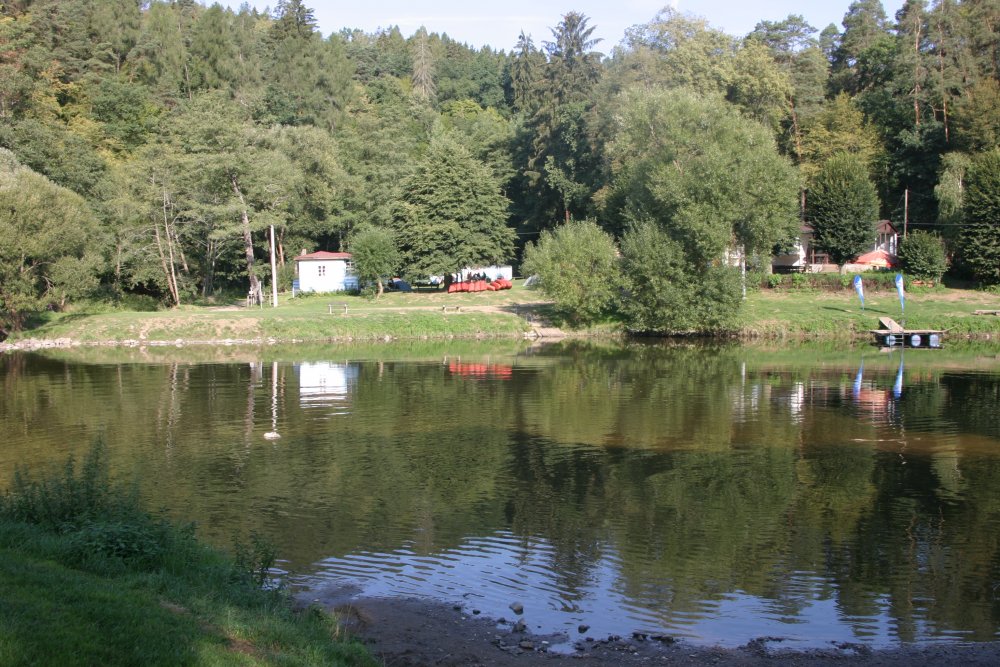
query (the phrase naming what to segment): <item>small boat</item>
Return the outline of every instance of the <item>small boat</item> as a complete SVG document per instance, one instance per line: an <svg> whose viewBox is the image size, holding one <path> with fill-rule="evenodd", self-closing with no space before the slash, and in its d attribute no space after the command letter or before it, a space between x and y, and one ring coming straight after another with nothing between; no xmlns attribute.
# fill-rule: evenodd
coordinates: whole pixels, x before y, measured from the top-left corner
<svg viewBox="0 0 1000 667"><path fill-rule="evenodd" d="M869 330L874 336L876 344L883 347L931 348L940 349L945 330L915 329L906 329L889 317L880 317L879 321L880 329Z"/></svg>

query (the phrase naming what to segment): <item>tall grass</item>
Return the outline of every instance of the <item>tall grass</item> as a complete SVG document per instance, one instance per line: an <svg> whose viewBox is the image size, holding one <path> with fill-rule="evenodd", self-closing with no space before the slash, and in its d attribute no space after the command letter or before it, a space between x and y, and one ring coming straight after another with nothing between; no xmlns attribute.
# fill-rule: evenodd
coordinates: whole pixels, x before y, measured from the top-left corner
<svg viewBox="0 0 1000 667"><path fill-rule="evenodd" d="M335 620L316 609L296 614L285 591L266 585L275 550L257 537L247 546L237 545L233 558L200 544L191 525L176 525L142 507L134 484L123 484L110 477L105 444L98 440L79 465L70 458L60 470L38 477L19 470L0 501L0 609L4 609L4 622L0 628L0 664L117 665L366 665L375 663L363 647L340 638Z"/></svg>

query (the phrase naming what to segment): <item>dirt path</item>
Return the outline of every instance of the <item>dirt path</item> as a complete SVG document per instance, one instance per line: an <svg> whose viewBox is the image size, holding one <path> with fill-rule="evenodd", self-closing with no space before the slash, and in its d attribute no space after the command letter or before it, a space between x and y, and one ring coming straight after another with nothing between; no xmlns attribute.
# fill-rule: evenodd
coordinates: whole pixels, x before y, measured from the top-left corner
<svg viewBox="0 0 1000 667"><path fill-rule="evenodd" d="M589 637L585 630L576 636L532 634L518 613L504 619L487 619L459 606L409 599L357 598L355 589L332 588L301 592L297 597L302 605L318 605L339 615L344 630L365 642L374 655L389 667L464 667L485 666L508 667L554 667L558 665L587 665L595 667L659 665L693 665L793 667L806 666L829 667L851 665L894 667L952 665L992 667L1000 663L1000 642L970 644L944 643L925 646L903 646L889 650L873 650L860 643L831 643L827 648L799 651L783 649L780 638L760 637L736 649L697 646L665 636Z"/></svg>

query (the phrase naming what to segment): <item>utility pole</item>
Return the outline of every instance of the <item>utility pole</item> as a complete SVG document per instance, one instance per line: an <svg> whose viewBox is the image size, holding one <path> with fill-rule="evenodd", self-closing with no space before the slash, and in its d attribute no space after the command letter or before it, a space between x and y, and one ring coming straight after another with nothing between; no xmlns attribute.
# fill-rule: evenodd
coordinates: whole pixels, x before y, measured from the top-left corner
<svg viewBox="0 0 1000 667"><path fill-rule="evenodd" d="M908 209L909 191L907 187L904 191L904 233L903 235L905 240L907 235L908 221Z"/></svg>
<svg viewBox="0 0 1000 667"><path fill-rule="evenodd" d="M270 256L271 266L272 288L272 304L275 309L278 305L277 284L275 249L275 235L274 226L270 225Z"/></svg>

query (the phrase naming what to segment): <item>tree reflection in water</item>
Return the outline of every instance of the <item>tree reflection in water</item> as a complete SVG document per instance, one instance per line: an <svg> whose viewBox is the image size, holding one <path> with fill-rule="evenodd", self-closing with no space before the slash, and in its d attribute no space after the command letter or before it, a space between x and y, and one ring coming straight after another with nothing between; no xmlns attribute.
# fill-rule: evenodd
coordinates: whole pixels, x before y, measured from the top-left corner
<svg viewBox="0 0 1000 667"><path fill-rule="evenodd" d="M292 576L313 582L357 580L374 592L463 600L499 617L513 598L523 601L543 629L570 631L582 622L597 632L663 631L697 641L744 643L755 636L777 635L815 645L834 640L994 639L1000 626L1000 493L999 374L978 351L907 352L905 369L899 357L846 351L662 345L593 345L572 343L538 350L466 347L351 357L350 348L338 348L336 358L264 364L259 357L232 363L101 363L18 355L0 358L4 389L0 425L8 439L0 454L0 471L57 460L104 431L118 470L138 476L150 503L197 522L203 535L226 545L234 533L262 532L276 543ZM280 424L281 440L260 437Z"/></svg>

